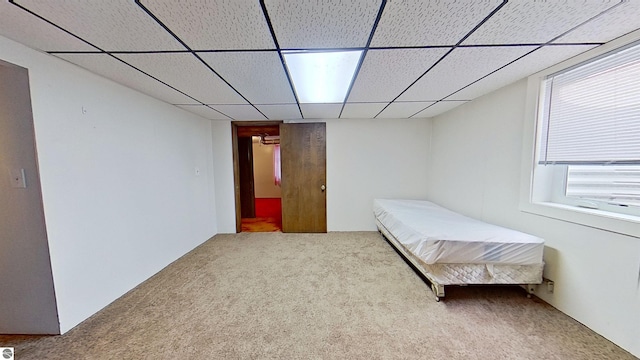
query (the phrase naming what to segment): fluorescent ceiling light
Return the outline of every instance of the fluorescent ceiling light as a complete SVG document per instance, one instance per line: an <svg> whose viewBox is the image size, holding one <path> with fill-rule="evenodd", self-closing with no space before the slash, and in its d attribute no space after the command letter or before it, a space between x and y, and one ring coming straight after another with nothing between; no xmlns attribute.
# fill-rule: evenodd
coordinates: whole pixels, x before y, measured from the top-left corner
<svg viewBox="0 0 640 360"><path fill-rule="evenodd" d="M342 103L345 99L346 94L354 75L355 70L361 55L363 51L345 51L323 52L301 51L282 51L283 55L298 98L301 103Z"/></svg>

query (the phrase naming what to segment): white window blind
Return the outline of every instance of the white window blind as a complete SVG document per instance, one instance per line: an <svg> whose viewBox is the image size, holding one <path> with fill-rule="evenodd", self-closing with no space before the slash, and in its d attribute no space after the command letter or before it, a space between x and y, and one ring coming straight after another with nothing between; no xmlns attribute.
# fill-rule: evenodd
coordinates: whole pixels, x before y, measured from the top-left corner
<svg viewBox="0 0 640 360"><path fill-rule="evenodd" d="M567 174L566 192L566 196L583 199L601 201L608 203L626 206L640 206L640 166L569 166Z"/></svg>
<svg viewBox="0 0 640 360"><path fill-rule="evenodd" d="M640 164L640 44L636 43L590 61L549 76L543 83L542 125L539 152L539 164Z"/></svg>

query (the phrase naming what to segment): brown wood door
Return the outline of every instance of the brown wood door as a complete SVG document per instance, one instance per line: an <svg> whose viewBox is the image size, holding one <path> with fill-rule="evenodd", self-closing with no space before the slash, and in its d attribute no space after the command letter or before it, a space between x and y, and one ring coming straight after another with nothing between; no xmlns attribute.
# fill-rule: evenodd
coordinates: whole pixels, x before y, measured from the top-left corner
<svg viewBox="0 0 640 360"><path fill-rule="evenodd" d="M291 123L280 125L281 150L282 192L282 232L327 232L326 217L326 123Z"/></svg>

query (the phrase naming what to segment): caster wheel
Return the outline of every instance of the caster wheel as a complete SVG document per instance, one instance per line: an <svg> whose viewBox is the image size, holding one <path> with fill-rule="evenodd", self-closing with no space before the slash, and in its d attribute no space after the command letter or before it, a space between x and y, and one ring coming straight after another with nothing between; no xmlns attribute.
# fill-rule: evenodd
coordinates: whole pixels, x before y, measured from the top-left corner
<svg viewBox="0 0 640 360"><path fill-rule="evenodd" d="M440 302L440 297L436 297L436 302Z"/></svg>
<svg viewBox="0 0 640 360"><path fill-rule="evenodd" d="M528 293L527 296L528 299L531 299L532 297L532 295Z"/></svg>

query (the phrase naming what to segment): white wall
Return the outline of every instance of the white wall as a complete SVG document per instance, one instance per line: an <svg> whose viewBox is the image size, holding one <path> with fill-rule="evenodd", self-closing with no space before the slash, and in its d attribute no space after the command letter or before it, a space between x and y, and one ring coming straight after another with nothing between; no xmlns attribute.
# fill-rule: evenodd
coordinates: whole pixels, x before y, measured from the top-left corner
<svg viewBox="0 0 640 360"><path fill-rule="evenodd" d="M552 295L540 288L536 294L557 308L639 357L640 343L637 338L640 333L640 292L639 288L640 250L640 239L522 212L518 209L519 203L523 131L527 81L522 80L432 119L432 144L430 156L428 196L434 201L462 213L493 223L538 235L546 240L545 257L545 277L555 280L555 291Z"/></svg>
<svg viewBox="0 0 640 360"><path fill-rule="evenodd" d="M405 198L424 199L427 195L426 185L428 170L426 155L430 150L430 121L423 119L339 119L327 121L327 219L328 231L349 231L376 230L372 208L373 198Z"/></svg>
<svg viewBox="0 0 640 360"><path fill-rule="evenodd" d="M52 267L61 331L65 332L216 233L216 214L214 192L211 126L209 121L119 85L51 56L37 52L7 39L0 37L0 59L25 67L29 71L37 150ZM200 168L200 175L196 176L196 168Z"/></svg>
<svg viewBox="0 0 640 360"><path fill-rule="evenodd" d="M9 334L56 334L60 331L59 327L44 215L35 149L35 143L28 77L26 69L0 62L0 333ZM12 169L25 169L26 188L13 188L10 176Z"/></svg>
<svg viewBox="0 0 640 360"><path fill-rule="evenodd" d="M281 187L276 185L275 186L274 177L273 156L275 145L261 145L258 139L254 139L252 143L253 147L253 158L254 180L255 198L281 198Z"/></svg>
<svg viewBox="0 0 640 360"><path fill-rule="evenodd" d="M217 233L236 233L235 216L235 200L233 170L232 134L230 121L211 121L211 131L213 142L213 159L215 178L215 190L217 221Z"/></svg>

